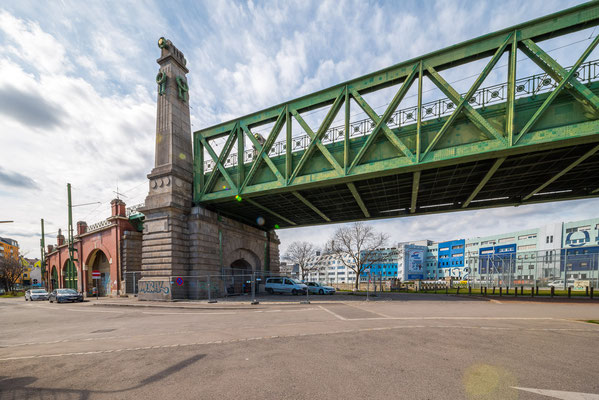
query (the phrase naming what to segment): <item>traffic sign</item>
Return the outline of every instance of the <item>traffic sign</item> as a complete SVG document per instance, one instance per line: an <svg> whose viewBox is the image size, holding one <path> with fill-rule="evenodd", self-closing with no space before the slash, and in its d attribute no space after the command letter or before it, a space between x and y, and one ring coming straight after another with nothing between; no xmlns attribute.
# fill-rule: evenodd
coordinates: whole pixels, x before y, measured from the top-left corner
<svg viewBox="0 0 599 400"><path fill-rule="evenodd" d="M92 278L95 279L99 279L101 277L101 273L98 271L92 271Z"/></svg>

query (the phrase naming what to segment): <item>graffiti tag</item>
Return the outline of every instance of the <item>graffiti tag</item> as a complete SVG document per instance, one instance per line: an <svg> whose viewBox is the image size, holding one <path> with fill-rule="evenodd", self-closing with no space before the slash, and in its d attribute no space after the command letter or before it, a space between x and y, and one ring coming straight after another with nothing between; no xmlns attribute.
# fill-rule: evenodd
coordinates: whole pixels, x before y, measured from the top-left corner
<svg viewBox="0 0 599 400"><path fill-rule="evenodd" d="M139 281L139 293L162 293L166 295L169 294L170 290L169 286L165 285L166 282L162 281Z"/></svg>

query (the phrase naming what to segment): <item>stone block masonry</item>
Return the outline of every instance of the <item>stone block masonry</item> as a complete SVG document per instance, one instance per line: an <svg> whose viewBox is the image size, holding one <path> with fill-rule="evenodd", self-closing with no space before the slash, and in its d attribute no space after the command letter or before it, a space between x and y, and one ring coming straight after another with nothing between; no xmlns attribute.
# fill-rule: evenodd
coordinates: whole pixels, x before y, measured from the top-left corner
<svg viewBox="0 0 599 400"><path fill-rule="evenodd" d="M219 215L201 206L192 207L192 197L193 168L189 96L186 75L188 71L184 55L168 40L161 38L159 42L161 56L157 61L161 68L157 77L158 89L155 159L154 167L149 176L149 193L141 210L145 215L141 257L142 278L139 283L139 300L171 300L179 298L196 298L206 292L197 288L199 278L195 280L195 286L190 283L193 279L186 279L184 284L179 285L172 283L178 277L196 277L222 274L223 270L233 268L248 273L255 271L279 271L279 241L275 232L267 232ZM217 290L223 292L222 287Z"/></svg>

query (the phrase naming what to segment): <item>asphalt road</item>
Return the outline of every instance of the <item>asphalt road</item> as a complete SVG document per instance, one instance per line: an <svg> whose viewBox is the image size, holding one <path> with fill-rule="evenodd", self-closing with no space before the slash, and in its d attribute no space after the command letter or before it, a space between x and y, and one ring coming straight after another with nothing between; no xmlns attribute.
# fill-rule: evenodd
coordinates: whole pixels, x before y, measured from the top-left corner
<svg viewBox="0 0 599 400"><path fill-rule="evenodd" d="M599 399L599 325L579 321L599 318L599 304L505 303L416 295L402 297L402 301L352 302L329 302L304 305L294 304L247 305L221 304L193 309L118 307L96 307L94 303L72 304L27 303L21 299L0 299L0 399L318 399L322 398L359 399ZM552 397L537 394L544 390L563 392L548 392Z"/></svg>

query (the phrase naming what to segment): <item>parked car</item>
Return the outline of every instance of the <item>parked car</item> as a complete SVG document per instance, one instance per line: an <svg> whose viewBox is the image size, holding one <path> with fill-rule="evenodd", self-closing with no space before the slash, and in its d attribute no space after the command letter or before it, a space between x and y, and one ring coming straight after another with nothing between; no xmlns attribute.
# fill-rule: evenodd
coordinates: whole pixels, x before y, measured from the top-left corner
<svg viewBox="0 0 599 400"><path fill-rule="evenodd" d="M48 300L49 296L49 293L44 289L30 289L25 292L25 301L32 300L30 301L41 300Z"/></svg>
<svg viewBox="0 0 599 400"><path fill-rule="evenodd" d="M564 287L564 280L555 280L548 283L549 288L550 287L554 287L558 289L563 289ZM575 281L572 279L568 279L567 283L567 287L573 287Z"/></svg>
<svg viewBox="0 0 599 400"><path fill-rule="evenodd" d="M72 289L56 289L50 293L49 298L48 298L51 304L55 301L58 303L65 302L83 302L83 295Z"/></svg>
<svg viewBox="0 0 599 400"><path fill-rule="evenodd" d="M294 295L305 294L307 290L307 286L304 284L296 280L291 278L281 277L272 277L266 279L265 289L269 294L278 293L290 293Z"/></svg>
<svg viewBox="0 0 599 400"><path fill-rule="evenodd" d="M332 295L336 293L336 289L333 287L329 286L325 286L317 282L307 282L306 284L310 293L313 294L319 294L321 295L328 294Z"/></svg>

